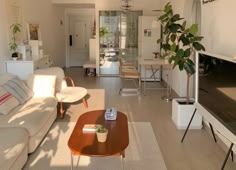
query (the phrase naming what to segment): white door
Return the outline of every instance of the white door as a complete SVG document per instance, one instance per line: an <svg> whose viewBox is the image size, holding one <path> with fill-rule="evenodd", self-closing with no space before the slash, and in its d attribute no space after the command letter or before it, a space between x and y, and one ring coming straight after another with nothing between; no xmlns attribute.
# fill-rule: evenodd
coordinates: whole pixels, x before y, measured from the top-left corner
<svg viewBox="0 0 236 170"><path fill-rule="evenodd" d="M90 29L89 21L85 19L81 20L81 16L75 15L69 15L69 39L69 66L83 66L84 63L89 60L89 44L88 46L90 31L89 27Z"/></svg>

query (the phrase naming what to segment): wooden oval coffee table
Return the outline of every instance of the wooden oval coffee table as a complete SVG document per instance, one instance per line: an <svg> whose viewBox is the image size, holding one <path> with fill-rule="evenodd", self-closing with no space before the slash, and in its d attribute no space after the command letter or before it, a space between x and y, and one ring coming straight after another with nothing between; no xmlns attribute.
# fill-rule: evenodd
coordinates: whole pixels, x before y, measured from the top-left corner
<svg viewBox="0 0 236 170"><path fill-rule="evenodd" d="M108 156L117 155L117 154L121 155L122 163L122 169L123 167L123 159L125 156L125 150L129 144L128 123L127 117L125 114L118 111L117 114L117 119L113 121L105 120L104 117L105 110L97 110L93 111L87 112L80 116L68 141L68 146L71 152L71 169L73 169L73 155L81 156L79 155L94 156ZM98 142L95 132L85 133L84 134L82 130L85 124L101 124L105 126L108 130L108 134L106 142L102 143Z"/></svg>

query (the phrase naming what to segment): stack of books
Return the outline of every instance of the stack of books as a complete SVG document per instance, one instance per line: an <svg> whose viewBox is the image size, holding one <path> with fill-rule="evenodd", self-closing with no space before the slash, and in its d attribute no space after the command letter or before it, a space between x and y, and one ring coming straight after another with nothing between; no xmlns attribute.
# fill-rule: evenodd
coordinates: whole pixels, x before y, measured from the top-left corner
<svg viewBox="0 0 236 170"><path fill-rule="evenodd" d="M99 124L85 124L82 130L84 134L85 133L95 133L97 129L98 125Z"/></svg>

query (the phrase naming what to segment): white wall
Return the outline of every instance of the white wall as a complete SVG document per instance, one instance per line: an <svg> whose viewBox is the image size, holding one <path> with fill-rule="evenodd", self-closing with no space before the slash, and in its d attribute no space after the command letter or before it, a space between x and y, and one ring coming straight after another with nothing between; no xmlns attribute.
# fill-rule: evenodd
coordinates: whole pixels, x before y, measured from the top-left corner
<svg viewBox="0 0 236 170"><path fill-rule="evenodd" d="M220 1L218 0L211 3L209 3L202 5L202 33L204 37L204 41L203 41L207 51L231 57L236 55L236 40L235 36L236 24L235 20L236 12L235 8L236 6L236 1L234 0Z"/></svg>
<svg viewBox="0 0 236 170"><path fill-rule="evenodd" d="M23 3L24 27L25 27L27 23L31 23L40 24L41 37L43 42L43 47L45 55L46 54L50 54L52 57L54 64L55 65L60 66L64 66L65 64L64 43L64 29L63 25L60 25L60 20L64 20L64 15L61 15L63 10L53 5L50 0L44 0L36 1L28 0L24 0ZM26 40L26 35L25 38Z"/></svg>
<svg viewBox="0 0 236 170"><path fill-rule="evenodd" d="M94 4L94 1L96 0L51 0L52 3L57 4L82 4L86 3L87 4Z"/></svg>
<svg viewBox="0 0 236 170"><path fill-rule="evenodd" d="M201 35L205 37L202 42L208 52L219 54L231 57L236 56L236 47L235 49L236 39L234 35L236 28L236 22L234 22L236 14L235 8L236 4L236 0L229 0L225 1L214 1L210 3L204 4L201 5L202 11ZM162 0L160 5L164 6L169 1L172 3L174 11L180 14L191 23L191 16L192 4L193 0ZM184 83L186 79L184 74L180 73L176 68L173 73L173 81L176 84L173 84L173 88L177 93L178 95L183 96L185 95L185 89L186 87Z"/></svg>
<svg viewBox="0 0 236 170"><path fill-rule="evenodd" d="M8 31L7 25L9 24L7 24L6 7L5 0L0 0L0 19L1 23L0 28L0 73L1 73L5 71L5 67L4 62L10 55L10 53L8 49L8 42L7 29Z"/></svg>
<svg viewBox="0 0 236 170"><path fill-rule="evenodd" d="M27 40L27 33L26 24L31 23L40 24L44 53L52 55L54 63L54 65L63 66L65 65L65 60L64 47L65 49L64 40L64 27L60 24L60 20L64 20L64 15L60 7L56 7L52 4L50 0L42 0L38 1L26 0L22 0L21 3L23 19L23 23L22 27L23 37L22 39ZM1 22L0 31L0 73L5 71L4 65L4 61L10 59L10 52L8 48L8 16L7 16L5 0L0 0L0 18Z"/></svg>

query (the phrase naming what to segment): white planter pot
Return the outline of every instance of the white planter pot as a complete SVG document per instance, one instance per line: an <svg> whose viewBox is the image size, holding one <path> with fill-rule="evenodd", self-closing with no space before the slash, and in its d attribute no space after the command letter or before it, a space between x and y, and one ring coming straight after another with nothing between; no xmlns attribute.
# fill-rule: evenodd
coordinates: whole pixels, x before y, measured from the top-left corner
<svg viewBox="0 0 236 170"><path fill-rule="evenodd" d="M186 129L191 118L195 108L193 104L187 104L189 105L183 104L179 104L178 100L183 102L187 100L184 98L177 98L172 100L172 119L175 124L177 127L177 129ZM189 128L190 129L201 129L202 127L202 117L197 111L196 113Z"/></svg>
<svg viewBox="0 0 236 170"><path fill-rule="evenodd" d="M98 142L106 142L108 131L103 133L97 132L96 133Z"/></svg>

